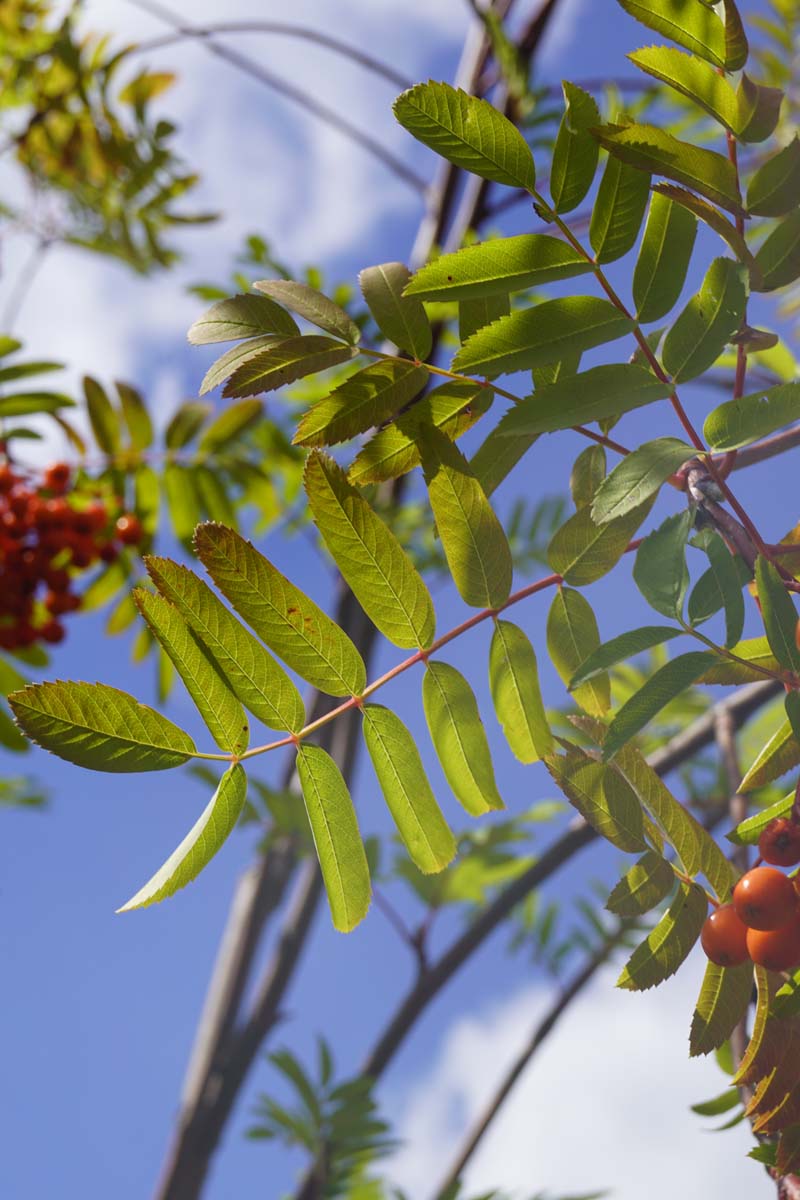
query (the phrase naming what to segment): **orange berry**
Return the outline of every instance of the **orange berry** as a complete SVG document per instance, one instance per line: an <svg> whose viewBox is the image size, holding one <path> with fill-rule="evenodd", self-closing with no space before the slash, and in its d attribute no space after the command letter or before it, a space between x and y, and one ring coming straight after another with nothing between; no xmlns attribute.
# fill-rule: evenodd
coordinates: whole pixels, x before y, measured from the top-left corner
<svg viewBox="0 0 800 1200"><path fill-rule="evenodd" d="M45 487L57 494L61 494L66 490L70 480L71 473L69 465L63 462L59 462L50 466L45 470L43 480Z"/></svg>
<svg viewBox="0 0 800 1200"><path fill-rule="evenodd" d="M136 545L141 542L143 534L143 529L139 518L133 514L126 513L118 518L115 525L116 536L124 545Z"/></svg>
<svg viewBox="0 0 800 1200"><path fill-rule="evenodd" d="M707 957L718 966L736 966L748 960L749 956L747 944L748 929L742 922L732 904L725 904L712 911L704 923L701 933L701 946Z"/></svg>
<svg viewBox="0 0 800 1200"><path fill-rule="evenodd" d="M751 929L747 930L747 947L750 958L758 965L774 971L784 971L800 965L800 918L796 917L781 928L765 931Z"/></svg>
<svg viewBox="0 0 800 1200"><path fill-rule="evenodd" d="M788 818L776 818L769 822L762 832L758 842L759 854L768 863L786 867L800 863L800 825Z"/></svg>
<svg viewBox="0 0 800 1200"><path fill-rule="evenodd" d="M737 914L748 928L763 931L777 930L786 925L797 913L798 898L794 888L787 876L771 867L758 867L747 872L734 887L733 901Z"/></svg>

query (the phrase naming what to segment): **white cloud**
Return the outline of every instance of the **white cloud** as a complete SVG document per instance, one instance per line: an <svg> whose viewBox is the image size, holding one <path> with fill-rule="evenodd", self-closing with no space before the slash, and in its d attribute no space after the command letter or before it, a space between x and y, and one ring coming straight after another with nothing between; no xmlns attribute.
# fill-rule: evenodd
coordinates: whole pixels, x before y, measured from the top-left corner
<svg viewBox="0 0 800 1200"><path fill-rule="evenodd" d="M469 1193L500 1186L523 1198L544 1189L558 1196L608 1188L616 1200L673 1200L676 1195L725 1200L732 1196L774 1197L774 1187L757 1164L744 1157L753 1142L745 1125L716 1135L704 1131L713 1123L688 1112L688 1106L724 1091L725 1078L712 1059L688 1060L685 1039L702 969L699 960L656 992L637 995L613 989L614 973L604 971L574 1005L531 1063L465 1172ZM398 1132L406 1143L392 1164L392 1178L413 1197L432 1195L469 1128L550 1001L546 988L535 985L452 1025L432 1066L404 1095L391 1098L391 1108L399 1113Z"/></svg>

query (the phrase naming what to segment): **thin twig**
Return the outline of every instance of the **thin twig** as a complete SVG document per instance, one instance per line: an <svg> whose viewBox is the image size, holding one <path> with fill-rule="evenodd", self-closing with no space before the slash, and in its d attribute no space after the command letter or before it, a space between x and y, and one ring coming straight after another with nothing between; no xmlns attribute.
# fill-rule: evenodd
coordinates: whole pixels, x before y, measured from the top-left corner
<svg viewBox="0 0 800 1200"><path fill-rule="evenodd" d="M287 98L368 152L417 193L425 192L426 181L399 159L389 152L381 142L360 130L345 118L291 82L281 78L255 60L200 33L198 39L207 51L235 66L238 70ZM193 36L195 27L185 25L178 14L154 0L128 0L128 3L159 18L186 36Z"/></svg>
<svg viewBox="0 0 800 1200"><path fill-rule="evenodd" d="M616 936L609 939L593 954L560 992L544 1016L537 1024L522 1050L514 1060L488 1103L469 1131L452 1165L436 1192L433 1200L445 1200L451 1196L467 1165L519 1079L536 1053L571 1005L617 946L628 924L622 922Z"/></svg>
<svg viewBox="0 0 800 1200"><path fill-rule="evenodd" d="M146 53L175 45L188 39L209 39L222 35L249 34L280 35L312 42L347 58L403 90L413 87L413 81L403 75L388 64L340 39L312 27L288 22L253 20L218 22L203 26L189 26L181 28L172 33L142 41L130 50L128 55Z"/></svg>

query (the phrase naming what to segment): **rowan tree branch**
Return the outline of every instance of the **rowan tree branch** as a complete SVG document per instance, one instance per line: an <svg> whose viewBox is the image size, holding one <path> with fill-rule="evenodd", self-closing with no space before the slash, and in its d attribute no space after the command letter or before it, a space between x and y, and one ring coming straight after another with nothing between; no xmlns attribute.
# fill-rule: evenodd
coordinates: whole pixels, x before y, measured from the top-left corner
<svg viewBox="0 0 800 1200"><path fill-rule="evenodd" d="M403 90L413 87L413 82L389 65L357 47L313 27L289 22L254 20L218 22L202 26L185 26L172 33L142 41L132 48L131 54L146 53L175 45L189 39L197 40L212 39L222 35L248 34L280 35L312 42L354 62Z"/></svg>

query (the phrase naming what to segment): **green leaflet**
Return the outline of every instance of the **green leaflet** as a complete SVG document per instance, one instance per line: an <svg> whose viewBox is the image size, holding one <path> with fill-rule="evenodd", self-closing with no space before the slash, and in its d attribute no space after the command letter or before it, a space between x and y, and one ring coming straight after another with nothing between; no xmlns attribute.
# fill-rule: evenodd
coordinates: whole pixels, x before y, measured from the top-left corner
<svg viewBox="0 0 800 1200"><path fill-rule="evenodd" d="M650 181L649 175L609 155L592 212L589 232L590 244L595 251L596 261L600 263L612 262L626 254L633 246L641 226L648 200ZM592 134L596 136L596 127Z"/></svg>
<svg viewBox="0 0 800 1200"><path fill-rule="evenodd" d="M789 794L741 822L730 832L726 834L727 839L736 845L756 845L763 830L773 819L788 816L794 803L795 793L793 788Z"/></svg>
<svg viewBox="0 0 800 1200"><path fill-rule="evenodd" d="M800 973L796 970L790 973L790 979L779 988L774 997L771 1008L773 1015L780 1019L783 1019L800 1014Z"/></svg>
<svg viewBox="0 0 800 1200"><path fill-rule="evenodd" d="M505 414L497 428L497 436L517 438L521 435L536 435L616 416L664 398L670 394L670 385L662 382L644 367L634 364L604 364L541 386Z"/></svg>
<svg viewBox="0 0 800 1200"><path fill-rule="evenodd" d="M737 97L740 108L740 140L750 143L755 143L767 140L774 132L780 118L780 112L784 94L780 88L769 87L755 84L743 71L737 91Z"/></svg>
<svg viewBox="0 0 800 1200"><path fill-rule="evenodd" d="M221 847L235 826L245 802L247 787L247 777L241 765L235 764L225 772L212 798L198 820L184 839L163 865L143 887L124 905L116 912L121 913L149 906L170 896L196 878Z"/></svg>
<svg viewBox="0 0 800 1200"><path fill-rule="evenodd" d="M691 299L667 334L663 345L662 364L676 383L697 377L712 366L741 323L747 299L745 268L729 259L720 258L714 260L709 268L699 293Z"/></svg>
<svg viewBox="0 0 800 1200"><path fill-rule="evenodd" d="M318 401L303 415L293 439L293 443L307 446L333 445L349 439L382 423L400 411L424 389L428 380L428 370L409 361L387 360L372 363L349 377L327 397Z"/></svg>
<svg viewBox="0 0 800 1200"><path fill-rule="evenodd" d="M201 580L186 568L163 558L149 557L146 561L148 571L160 593L177 608L198 638L239 700L268 727L281 731L297 732L304 726L305 714L302 699L294 684L258 641L249 633Z"/></svg>
<svg viewBox="0 0 800 1200"><path fill-rule="evenodd" d="M633 572L634 580L650 606L663 615L677 620L681 619L684 599L689 583L689 576L685 553L687 540L693 526L695 512L688 509L666 519L658 528L646 537L637 551Z"/></svg>
<svg viewBox="0 0 800 1200"><path fill-rule="evenodd" d="M140 703L126 693L106 685L80 682L47 682L28 686L10 694L8 700L19 726L30 739L64 760L93 770L117 773L162 770L181 765L196 753L194 742L187 734L156 711Z"/></svg>
<svg viewBox="0 0 800 1200"><path fill-rule="evenodd" d="M762 216L783 216L791 212L797 207L800 194L800 140L796 135L792 141L760 166L751 177L747 190L747 208L749 213Z"/></svg>
<svg viewBox="0 0 800 1200"><path fill-rule="evenodd" d="M492 400L492 391L480 383L451 381L416 401L411 410L374 435L358 454L349 468L349 479L355 485L377 482L404 474L420 464L421 458L417 442L420 427L430 425L442 430L451 440L457 439L485 412Z"/></svg>
<svg viewBox="0 0 800 1200"><path fill-rule="evenodd" d="M358 327L345 311L317 290L305 284L290 280L270 280L256 281L253 286L261 293L282 305L317 327L332 335L354 345L359 343L361 335Z"/></svg>
<svg viewBox="0 0 800 1200"><path fill-rule="evenodd" d="M769 644L777 660L787 669L796 673L800 672L800 650L795 641L798 622L797 611L775 566L760 555L755 563L755 577L765 630Z"/></svg>
<svg viewBox="0 0 800 1200"><path fill-rule="evenodd" d="M709 413L704 424L704 436L711 448L718 450L735 449L749 444L787 425L800 418L800 383L784 383L741 398L723 403Z"/></svg>
<svg viewBox="0 0 800 1200"><path fill-rule="evenodd" d="M516 625L506 621L496 620L490 649L489 666L490 687L496 714L512 752L522 763L532 763L553 753L553 742L539 686L537 661L533 647L524 632Z"/></svg>
<svg viewBox="0 0 800 1200"><path fill-rule="evenodd" d="M729 59L729 54L734 53L734 61L738 61L733 46L727 46L725 28L718 15L699 0L617 0L623 9L650 29L662 34L717 67L735 69Z"/></svg>
<svg viewBox="0 0 800 1200"><path fill-rule="evenodd" d="M569 681L570 690L580 687L582 683L591 679L608 668L637 654L681 635L684 630L670 626L647 626L621 634L600 646L583 660Z"/></svg>
<svg viewBox="0 0 800 1200"><path fill-rule="evenodd" d="M369 908L371 893L369 869L352 802L346 783L337 765L328 753L319 747L303 743L298 747L297 760L298 775L327 895L334 927L341 932L349 932L363 919Z"/></svg>
<svg viewBox="0 0 800 1200"><path fill-rule="evenodd" d="M532 191L535 186L535 168L531 152L517 128L488 102L474 97L445 83L432 82L420 84L402 93L394 103L394 113L398 122L420 141L457 166L497 183Z"/></svg>
<svg viewBox="0 0 800 1200"><path fill-rule="evenodd" d="M575 296L551 300L514 312L473 334L453 359L453 371L493 377L504 373L533 368L555 362L576 351L582 351L619 339L634 329L635 322L622 314L607 300L586 296Z"/></svg>
<svg viewBox="0 0 800 1200"><path fill-rule="evenodd" d="M634 952L617 981L618 987L630 990L646 990L661 983L675 973L688 955L698 938L708 910L708 900L702 888L693 884L681 885L669 909L644 941Z"/></svg>
<svg viewBox="0 0 800 1200"><path fill-rule="evenodd" d="M760 966L755 966L754 972L757 989L756 1013L753 1022L751 1034L747 1049L731 1082L735 1085L747 1078L757 1060L764 1041L764 1036L767 1029L773 991L774 991L772 974Z"/></svg>
<svg viewBox="0 0 800 1200"><path fill-rule="evenodd" d="M610 759L638 733L673 699L698 680L716 656L709 652L689 652L675 658L666 664L647 680L643 687L620 708L609 727L603 750L605 760Z"/></svg>
<svg viewBox="0 0 800 1200"><path fill-rule="evenodd" d="M432 331L423 305L418 298L404 295L404 290L412 277L408 268L398 261L363 269L358 276L364 298L379 328L385 337L399 348L424 361L432 349Z"/></svg>
<svg viewBox="0 0 800 1200"><path fill-rule="evenodd" d="M596 619L590 604L581 593L569 588L559 587L552 601L547 620L547 646L551 660L563 682L568 685L582 663L591 657L600 645L599 633ZM602 717L610 708L610 682L606 672L597 672L591 680L574 690L575 702L590 715L596 717Z"/></svg>
<svg viewBox="0 0 800 1200"><path fill-rule="evenodd" d="M576 510L591 504L598 489L606 475L606 455L604 447L600 445L590 445L579 454L573 465L570 476L570 490Z"/></svg>
<svg viewBox="0 0 800 1200"><path fill-rule="evenodd" d="M199 394L204 395L213 390L235 373L238 368L258 357L264 352L278 346L284 339L283 335L270 334L251 339L234 345L212 364L206 373L201 384Z"/></svg>
<svg viewBox="0 0 800 1200"><path fill-rule="evenodd" d="M437 528L453 579L460 594L467 604L480 608L501 606L507 599L511 588L513 567L506 535L468 464L455 446L439 430L421 429L419 442L430 502Z"/></svg>
<svg viewBox="0 0 800 1200"><path fill-rule="evenodd" d="M309 375L315 374L351 359L359 354L357 348L320 335L301 335L280 341L247 361L233 372L223 390L223 396L240 398L276 390Z"/></svg>
<svg viewBox="0 0 800 1200"><path fill-rule="evenodd" d="M740 71L746 63L749 55L749 46L742 19L737 7L735 0L722 0L725 20L725 42L726 68L730 71Z"/></svg>
<svg viewBox="0 0 800 1200"><path fill-rule="evenodd" d="M675 876L671 866L660 854L648 849L613 888L606 902L606 908L616 915L623 917L633 917L641 915L649 911L662 901L671 891L675 882Z"/></svg>
<svg viewBox="0 0 800 1200"><path fill-rule="evenodd" d="M144 450L150 447L153 441L153 426L149 413L140 393L128 384L116 380L115 386L120 402L121 409L128 431L131 448L135 450Z"/></svg>
<svg viewBox="0 0 800 1200"><path fill-rule="evenodd" d="M690 1056L706 1055L719 1048L729 1037L748 1009L753 986L753 964L745 963L733 968L724 968L708 962L700 993L692 1019L690 1035Z"/></svg>
<svg viewBox="0 0 800 1200"><path fill-rule="evenodd" d="M32 392L8 394L0 397L0 418L6 418L24 416L43 412L54 413L63 408L75 406L75 402L64 394L37 391Z"/></svg>
<svg viewBox="0 0 800 1200"><path fill-rule="evenodd" d="M506 293L498 293L484 297L472 299L462 299L458 302L459 324L458 335L459 341L464 342L478 330L509 314L511 310L510 303L510 296Z"/></svg>
<svg viewBox="0 0 800 1200"><path fill-rule="evenodd" d="M456 798L470 815L478 816L492 809L501 809L505 807L497 789L488 742L475 697L467 681L455 668L442 662L428 661L422 685L423 706L432 742L447 780Z"/></svg>
<svg viewBox="0 0 800 1200"><path fill-rule="evenodd" d="M205 655L178 611L159 595L155 595L143 588L134 588L132 595L136 606L175 667L218 746L223 750L239 755L247 748L249 729L242 706L212 663Z"/></svg>
<svg viewBox="0 0 800 1200"><path fill-rule="evenodd" d="M504 295L557 280L568 278L591 271L591 265L586 258L562 239L542 234L524 234L467 246L453 253L442 255L416 272L405 289L405 295L428 300L443 300L484 298L498 294Z"/></svg>
<svg viewBox="0 0 800 1200"><path fill-rule="evenodd" d="M757 284L761 284L761 273L755 258L749 249L743 236L726 216L706 200L685 189L673 184L659 183L653 189L655 194L665 197L701 220L713 230L730 246L738 260L749 267L752 285L755 290Z"/></svg>
<svg viewBox="0 0 800 1200"><path fill-rule="evenodd" d="M601 123L599 110L593 97L579 87L567 81L562 81L565 105L565 110L553 150L549 184L555 212L563 214L573 211L585 197L591 186L598 163L598 146L588 129Z"/></svg>
<svg viewBox="0 0 800 1200"><path fill-rule="evenodd" d="M599 525L593 521L589 507L580 509L555 533L548 547L547 556L551 569L563 577L564 581L575 586L582 586L593 582L609 572L624 554L631 538L648 514L655 499L651 496L644 503L621 518Z"/></svg>
<svg viewBox="0 0 800 1200"><path fill-rule="evenodd" d="M670 86L683 95L694 101L732 133L738 134L741 112L736 92L726 78L705 61L669 47L651 46L634 52L626 56L641 70Z"/></svg>
<svg viewBox="0 0 800 1200"><path fill-rule="evenodd" d="M621 516L659 491L663 483L684 463L693 457L695 451L687 443L675 438L667 437L644 443L621 461L599 486L592 505L592 517L599 525Z"/></svg>
<svg viewBox="0 0 800 1200"><path fill-rule="evenodd" d="M198 454L212 455L232 444L262 416L264 410L263 401L251 398L229 405L215 416L203 432L198 444Z"/></svg>
<svg viewBox="0 0 800 1200"><path fill-rule="evenodd" d="M800 763L800 745L794 738L790 722L787 720L781 724L777 731L770 737L747 771L739 787L740 792L745 793L752 791L779 778Z"/></svg>
<svg viewBox="0 0 800 1200"><path fill-rule="evenodd" d="M187 401L180 405L167 425L164 436L165 445L168 450L175 450L182 449L194 439L213 410L211 404L195 401Z"/></svg>
<svg viewBox="0 0 800 1200"><path fill-rule="evenodd" d="M709 578L713 580L725 613L726 629L725 645L729 648L739 641L744 628L745 610L742 586L735 560L720 535L712 529L703 529L694 541L705 550L710 562ZM702 581L702 577L689 597L688 612L690 622L694 623L693 600L698 593ZM713 610L718 610L719 604Z"/></svg>
<svg viewBox="0 0 800 1200"><path fill-rule="evenodd" d="M677 139L670 134L654 126L634 124L622 126L610 124L595 130L595 136L611 156L641 171L665 177L696 191L721 207L738 214L744 212L734 166L720 154Z"/></svg>
<svg viewBox="0 0 800 1200"><path fill-rule="evenodd" d="M420 755L411 733L393 712L383 706L368 704L362 710L365 742L384 796L396 825L415 865L425 874L439 872L452 861L456 852L456 842L438 806L427 778Z"/></svg>
<svg viewBox="0 0 800 1200"><path fill-rule="evenodd" d="M387 639L402 648L427 648L432 642L435 630L435 614L430 594L418 571L394 534L374 512L361 494L348 483L345 473L333 460L314 451L307 460L304 481L313 518L337 566L369 618Z"/></svg>
<svg viewBox="0 0 800 1200"><path fill-rule="evenodd" d="M196 526L202 517L197 492L194 485L194 473L192 468L180 463L169 462L165 467L162 477L162 486L172 529L177 539L184 544L190 543Z"/></svg>
<svg viewBox="0 0 800 1200"><path fill-rule="evenodd" d="M736 879L736 874L719 846L700 824L670 792L656 772L634 746L627 745L617 753L614 765L633 788L646 811L652 816L679 857L685 871L690 875L705 874L720 900L726 899ZM583 717L574 722L602 745L606 737L606 728L599 722Z"/></svg>
<svg viewBox="0 0 800 1200"><path fill-rule="evenodd" d="M352 641L314 602L298 589L246 540L232 530L210 523L199 527L196 534L197 553L216 585L255 632L277 655L311 685L333 696L359 695L366 684L366 669L362 658Z"/></svg>
<svg viewBox="0 0 800 1200"><path fill-rule="evenodd" d="M800 275L800 208L782 220L769 236L756 254L756 261L762 273L763 281L758 290L763 291L775 290L795 281Z"/></svg>
<svg viewBox="0 0 800 1200"><path fill-rule="evenodd" d="M705 672L700 682L710 684L733 684L756 682L765 677L761 672L728 659L719 659L715 665ZM761 637L742 641L731 647L731 653L769 671L780 671L780 665L772 654L766 638Z"/></svg>
<svg viewBox="0 0 800 1200"><path fill-rule="evenodd" d="M642 812L638 799L632 789L619 774L570 743L565 743L567 750L566 755L550 757L546 764L555 781L573 805L596 831L619 849L630 852L646 850Z"/></svg>
<svg viewBox="0 0 800 1200"><path fill-rule="evenodd" d="M501 433L499 424L489 434L470 460L470 466L487 497L497 489L537 440L538 436L521 434L517 439L508 438Z"/></svg>
<svg viewBox="0 0 800 1200"><path fill-rule="evenodd" d="M267 297L242 294L216 302L190 327L187 335L189 343L196 345L231 341L275 333L290 337L300 333L298 326L286 311Z"/></svg>
<svg viewBox="0 0 800 1200"><path fill-rule="evenodd" d="M790 723L795 740L800 744L800 694L796 691L791 691L786 694L784 702L786 713Z"/></svg>
<svg viewBox="0 0 800 1200"><path fill-rule="evenodd" d="M697 220L691 212L660 192L654 192L651 198L648 218L633 277L633 294L638 320L644 324L660 319L668 314L677 302L685 282L697 232Z"/></svg>
<svg viewBox="0 0 800 1200"><path fill-rule="evenodd" d="M236 509L219 474L210 468L199 464L192 471L193 483L204 517L235 527L237 523Z"/></svg>
<svg viewBox="0 0 800 1200"><path fill-rule="evenodd" d="M112 456L119 452L121 445L121 436L119 416L113 407L105 391L98 382L86 375L83 379L83 387L89 420L96 443L103 453Z"/></svg>

